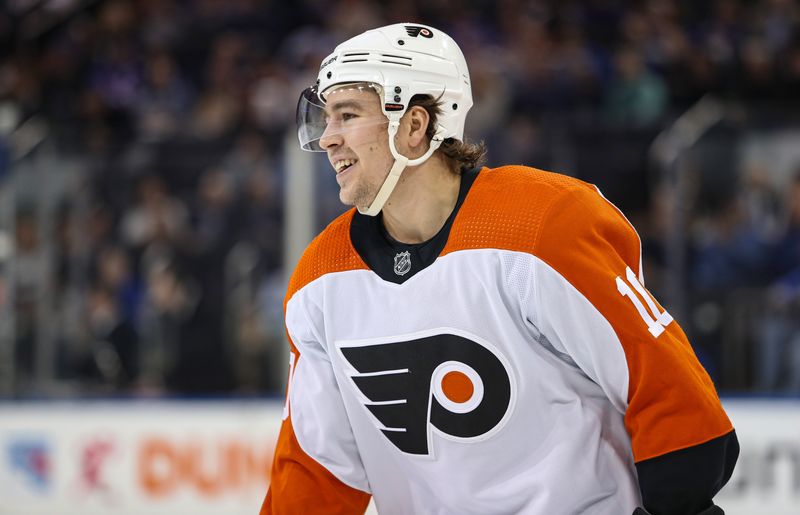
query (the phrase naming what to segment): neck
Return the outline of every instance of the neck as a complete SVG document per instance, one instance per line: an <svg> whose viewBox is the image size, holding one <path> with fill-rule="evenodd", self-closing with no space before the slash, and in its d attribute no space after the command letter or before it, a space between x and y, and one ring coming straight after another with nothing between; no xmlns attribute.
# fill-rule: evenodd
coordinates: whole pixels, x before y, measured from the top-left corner
<svg viewBox="0 0 800 515"><path fill-rule="evenodd" d="M384 226L391 237L400 242L410 244L421 243L430 239L440 230L456 205L460 186L460 175L452 172L438 156L433 156L420 166L406 168L382 211Z"/></svg>

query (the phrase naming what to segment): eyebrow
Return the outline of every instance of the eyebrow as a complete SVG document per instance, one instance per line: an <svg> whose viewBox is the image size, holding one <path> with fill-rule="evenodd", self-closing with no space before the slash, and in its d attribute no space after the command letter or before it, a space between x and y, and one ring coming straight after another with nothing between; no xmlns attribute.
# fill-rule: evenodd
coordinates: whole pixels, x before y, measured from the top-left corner
<svg viewBox="0 0 800 515"><path fill-rule="evenodd" d="M337 111L350 108L359 111L363 111L364 109L360 103L354 100L342 100L334 103L327 106L329 111Z"/></svg>

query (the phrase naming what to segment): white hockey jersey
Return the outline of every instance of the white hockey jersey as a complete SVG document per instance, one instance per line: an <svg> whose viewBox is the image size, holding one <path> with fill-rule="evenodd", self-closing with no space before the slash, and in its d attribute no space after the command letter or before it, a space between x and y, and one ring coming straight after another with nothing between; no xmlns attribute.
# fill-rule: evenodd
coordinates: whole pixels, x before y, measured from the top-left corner
<svg viewBox="0 0 800 515"><path fill-rule="evenodd" d="M400 245L382 231L380 221L349 211L333 222L308 248L292 277L285 303L286 326L292 346L287 408L273 467L271 483L262 514L362 513L371 495L381 515L424 514L628 515L642 502L637 465L734 434L709 377L699 364L683 332L643 286L639 238L624 216L590 185L567 177L522 167L503 167L465 176L456 210L435 239L420 245Z"/></svg>

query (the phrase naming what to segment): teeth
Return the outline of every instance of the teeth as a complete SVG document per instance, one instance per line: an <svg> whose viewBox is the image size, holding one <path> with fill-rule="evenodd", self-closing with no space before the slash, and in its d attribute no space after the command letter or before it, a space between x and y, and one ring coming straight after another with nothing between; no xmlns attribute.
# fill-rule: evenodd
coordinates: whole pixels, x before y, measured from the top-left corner
<svg viewBox="0 0 800 515"><path fill-rule="evenodd" d="M345 168L355 163L355 160L349 159L343 159L345 160L340 160L335 163L334 164L334 168L336 169L337 173L342 171Z"/></svg>

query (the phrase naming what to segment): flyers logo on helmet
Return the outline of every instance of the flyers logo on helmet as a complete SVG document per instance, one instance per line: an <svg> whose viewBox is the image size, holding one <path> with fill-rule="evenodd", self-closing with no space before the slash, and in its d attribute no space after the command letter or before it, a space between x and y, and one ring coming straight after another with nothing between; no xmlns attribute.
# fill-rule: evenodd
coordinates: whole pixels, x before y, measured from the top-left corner
<svg viewBox="0 0 800 515"><path fill-rule="evenodd" d="M411 37L416 37L420 35L426 38L432 38L433 34L430 30L424 27L414 26L405 26L407 34Z"/></svg>
<svg viewBox="0 0 800 515"><path fill-rule="evenodd" d="M433 430L446 439L462 442L478 441L488 438L500 430L511 414L516 396L514 379L507 361L489 343L460 331L448 329L440 333L420 333L400 339L338 342L339 351L352 368L349 374L366 408L374 417L377 426L390 442L403 452L415 455L433 456L432 435Z"/></svg>

